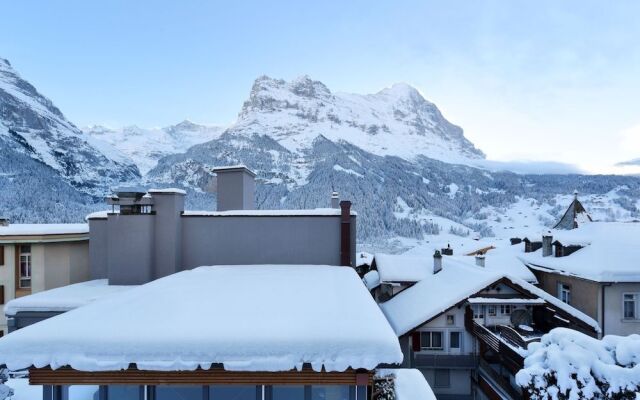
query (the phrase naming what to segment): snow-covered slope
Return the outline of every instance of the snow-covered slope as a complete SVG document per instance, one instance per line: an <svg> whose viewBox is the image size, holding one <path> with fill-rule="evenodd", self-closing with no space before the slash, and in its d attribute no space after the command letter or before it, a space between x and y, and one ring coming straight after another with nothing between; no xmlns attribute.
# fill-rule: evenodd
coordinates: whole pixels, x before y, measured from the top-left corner
<svg viewBox="0 0 640 400"><path fill-rule="evenodd" d="M3 152L18 152L46 165L67 182L84 191L96 194L102 192L104 187L116 182L126 181L140 177L135 164L118 157L110 159L111 153L105 153L93 145L83 133L65 118L58 108L48 99L42 95L29 83L20 77L7 60L0 59L0 137L3 143ZM0 171L8 167L0 164Z"/></svg>
<svg viewBox="0 0 640 400"><path fill-rule="evenodd" d="M237 122L229 130L234 134L240 135L267 134L292 153L299 153L310 148L314 140L321 135L333 141L344 140L374 154L399 156L410 161L422 156L449 162L464 163L469 160L484 158L484 154L464 137L462 129L446 120L435 105L424 99L416 89L406 84L396 84L377 93L364 95L341 93L333 93L322 83L304 75L290 82L262 76L255 81L248 100L244 103Z"/></svg>
<svg viewBox="0 0 640 400"><path fill-rule="evenodd" d="M137 165L141 173L145 174L157 164L158 159L171 154L184 152L191 146L209 141L218 137L223 131L223 127L200 125L186 120L177 124L163 128L146 129L135 126L129 126L117 129L113 129L97 125L87 127L82 130L93 139L94 143L105 149L114 149Z"/></svg>

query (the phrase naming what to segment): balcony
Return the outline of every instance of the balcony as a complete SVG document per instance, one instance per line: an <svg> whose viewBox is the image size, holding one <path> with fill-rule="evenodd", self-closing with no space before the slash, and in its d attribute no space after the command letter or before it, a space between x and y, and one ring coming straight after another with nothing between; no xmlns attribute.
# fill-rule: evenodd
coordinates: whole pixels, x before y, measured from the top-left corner
<svg viewBox="0 0 640 400"><path fill-rule="evenodd" d="M478 362L478 358L474 355L459 355L437 354L416 354L415 357L414 364L415 368L431 368L454 369L476 369Z"/></svg>

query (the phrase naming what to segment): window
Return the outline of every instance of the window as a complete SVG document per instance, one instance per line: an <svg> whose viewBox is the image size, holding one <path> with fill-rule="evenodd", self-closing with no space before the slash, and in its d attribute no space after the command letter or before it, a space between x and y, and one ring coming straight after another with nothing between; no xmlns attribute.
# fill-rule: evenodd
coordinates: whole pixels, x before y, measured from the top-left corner
<svg viewBox="0 0 640 400"><path fill-rule="evenodd" d="M68 387L68 399L98 399L99 386L91 385L73 385Z"/></svg>
<svg viewBox="0 0 640 400"><path fill-rule="evenodd" d="M473 317L475 319L480 319L484 318L484 306L478 305L474 305L472 306L473 314L474 314Z"/></svg>
<svg viewBox="0 0 640 400"><path fill-rule="evenodd" d="M450 387L450 370L446 369L436 369L434 372L434 387L439 388L446 388Z"/></svg>
<svg viewBox="0 0 640 400"><path fill-rule="evenodd" d="M272 400L305 400L305 387L303 386L289 385L275 386L275 384L272 388Z"/></svg>
<svg viewBox="0 0 640 400"><path fill-rule="evenodd" d="M565 303L570 304L571 304L571 293L570 286L566 284L560 283L558 283L558 298Z"/></svg>
<svg viewBox="0 0 640 400"><path fill-rule="evenodd" d="M0 266L4 265L5 264L4 253L4 246L2 245L0 245Z"/></svg>
<svg viewBox="0 0 640 400"><path fill-rule="evenodd" d="M350 400L350 387L347 385L315 385L311 387L311 400Z"/></svg>
<svg viewBox="0 0 640 400"><path fill-rule="evenodd" d="M449 315L446 315L446 321L447 325L454 325L455 323L455 315L451 314L447 314Z"/></svg>
<svg viewBox="0 0 640 400"><path fill-rule="evenodd" d="M512 305L500 305L500 311L501 315L510 315L513 307Z"/></svg>
<svg viewBox="0 0 640 400"><path fill-rule="evenodd" d="M638 301L639 293L623 293L623 319L638 319Z"/></svg>
<svg viewBox="0 0 640 400"><path fill-rule="evenodd" d="M496 315L496 306L494 305L491 305L487 306L487 314L488 316L495 317Z"/></svg>
<svg viewBox="0 0 640 400"><path fill-rule="evenodd" d="M155 400L202 400L203 396L203 386L180 386L158 385L155 389Z"/></svg>
<svg viewBox="0 0 640 400"><path fill-rule="evenodd" d="M32 265L31 260L31 245L20 245L19 264L19 288L31 288L31 269Z"/></svg>
<svg viewBox="0 0 640 400"><path fill-rule="evenodd" d="M450 348L455 349L460 349L460 332L450 332Z"/></svg>
<svg viewBox="0 0 640 400"><path fill-rule="evenodd" d="M442 332L430 331L421 332L421 345L422 349L435 350L439 350L443 348L442 339Z"/></svg>
<svg viewBox="0 0 640 400"><path fill-rule="evenodd" d="M144 386L128 385L109 385L107 391L107 396L109 400L138 400L144 397Z"/></svg>
<svg viewBox="0 0 640 400"><path fill-rule="evenodd" d="M262 398L262 386L236 385L216 385L209 387L210 399L231 400L257 400L259 392L260 398Z"/></svg>

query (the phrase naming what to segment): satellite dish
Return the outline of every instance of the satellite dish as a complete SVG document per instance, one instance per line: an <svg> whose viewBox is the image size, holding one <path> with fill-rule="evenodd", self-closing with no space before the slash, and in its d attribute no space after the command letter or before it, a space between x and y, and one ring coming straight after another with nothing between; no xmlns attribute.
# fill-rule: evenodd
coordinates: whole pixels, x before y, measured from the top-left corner
<svg viewBox="0 0 640 400"><path fill-rule="evenodd" d="M531 312L525 309L517 309L512 311L510 318L512 326L517 327L523 325L530 326L532 323L532 316Z"/></svg>

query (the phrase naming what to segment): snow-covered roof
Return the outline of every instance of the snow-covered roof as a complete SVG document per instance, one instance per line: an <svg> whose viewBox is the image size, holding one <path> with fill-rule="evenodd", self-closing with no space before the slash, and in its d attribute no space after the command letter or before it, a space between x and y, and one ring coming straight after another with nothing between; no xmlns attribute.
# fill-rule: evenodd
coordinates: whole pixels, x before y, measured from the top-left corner
<svg viewBox="0 0 640 400"><path fill-rule="evenodd" d="M376 253L374 257L374 264L379 273L380 282L417 282L432 274L434 261L432 257L417 256L395 255Z"/></svg>
<svg viewBox="0 0 640 400"><path fill-rule="evenodd" d="M511 275L532 283L537 283L536 277L519 257L524 251L524 245L511 245L509 239L485 238L479 242L462 238L458 241L466 244L460 247L460 243L449 240L443 242L435 241L431 244L427 246L416 247L404 253L408 256L417 257L424 257L426 262L431 262L433 254L435 250L447 246L451 241L451 246L454 250L454 256L443 256L443 260L448 260L452 259L460 261L464 263L475 263L474 256L469 256L465 255L476 251L479 249L489 249L485 254L485 268L488 270Z"/></svg>
<svg viewBox="0 0 640 400"><path fill-rule="evenodd" d="M550 234L563 244L583 244L585 247L565 257L542 256L542 250L530 253L522 253L519 257L533 269L552 270L565 274L600 282L640 282L640 269L637 264L640 259L640 223L606 222L593 222L568 231L553 230Z"/></svg>
<svg viewBox="0 0 640 400"><path fill-rule="evenodd" d="M341 209L331 208L317 208L315 209L281 210L239 210L217 211L184 211L183 216L341 216ZM351 215L354 216L358 214L351 210Z"/></svg>
<svg viewBox="0 0 640 400"><path fill-rule="evenodd" d="M0 226L0 241L3 236L32 236L55 235L85 234L89 232L89 225L83 223L84 224L10 224L7 226Z"/></svg>
<svg viewBox="0 0 640 400"><path fill-rule="evenodd" d="M148 190L148 193L153 194L179 194L186 195L186 191L182 189L176 188L160 188L162 189L155 188L157 189L152 189Z"/></svg>
<svg viewBox="0 0 640 400"><path fill-rule="evenodd" d="M438 274L433 274L401 292L380 306L398 336L403 335L444 312L501 279L505 278L514 284L552 305L583 321L595 330L599 332L599 324L590 317L529 283L516 277L501 272L480 267L444 256L443 261L443 268Z"/></svg>
<svg viewBox="0 0 640 400"><path fill-rule="evenodd" d="M395 400L436 400L436 397L422 372L416 369L410 369L380 369L376 371L376 376L381 377L394 376L394 384Z"/></svg>
<svg viewBox="0 0 640 400"><path fill-rule="evenodd" d="M368 290L372 290L379 286L381 282L380 283L380 279L379 272L375 270L372 270L368 272L363 276L363 281Z"/></svg>
<svg viewBox="0 0 640 400"><path fill-rule="evenodd" d="M342 371L348 368L374 369L378 364L402 362L402 354L396 335L353 269L345 267L301 265L257 265L253 266L216 266L202 267L174 274L21 329L0 339L0 362L15 370L32 366L57 368L66 365L80 371L102 371L126 369L132 362L141 370L193 370L199 367L207 370L214 363L221 363L226 370L247 371L284 371L302 367L308 362L315 371Z"/></svg>
<svg viewBox="0 0 640 400"><path fill-rule="evenodd" d="M107 215L114 212L113 211L108 211L104 210L106 211L99 211L91 213L87 215L86 214L85 220L87 221L91 219L105 219L109 216ZM117 213L119 213L119 211L114 211Z"/></svg>
<svg viewBox="0 0 640 400"><path fill-rule="evenodd" d="M4 309L5 315L12 316L19 312L32 311L41 311L64 312L86 305L94 301L117 295L136 286L125 286L109 285L107 279L99 279L65 286L40 292L30 295L17 298L10 301L5 305Z"/></svg>

